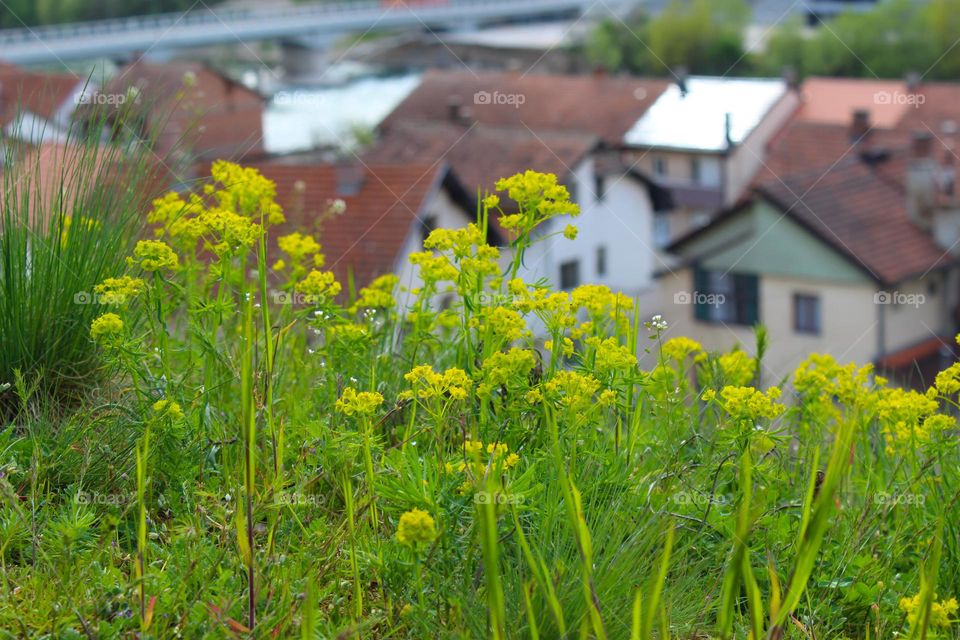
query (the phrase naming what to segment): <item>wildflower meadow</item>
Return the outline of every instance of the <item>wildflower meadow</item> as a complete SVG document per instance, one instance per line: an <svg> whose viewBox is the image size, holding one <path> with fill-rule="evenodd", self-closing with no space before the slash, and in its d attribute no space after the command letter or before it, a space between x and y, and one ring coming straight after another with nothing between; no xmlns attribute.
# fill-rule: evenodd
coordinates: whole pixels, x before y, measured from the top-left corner
<svg viewBox="0 0 960 640"><path fill-rule="evenodd" d="M626 295L589 283L568 291L522 280L524 257L533 243L574 238L576 206L554 176L532 172L507 177L480 195L475 225L432 231L410 260L418 277L412 284L387 273L361 287L338 279L325 262L322 236L277 231L285 220L272 183L251 169L218 161L201 189L165 195L135 211L139 225L126 248L108 233L111 224L77 203L68 232L51 223L44 234L21 234L34 251L11 250L17 218L5 217L0 280L38 287L37 246L68 252L73 242L103 253L86 305L70 304L84 282L47 288L49 319L31 330L79 336L68 344L90 364L66 384L45 384L64 365L44 369L21 359L0 374L0 638L368 638L821 639L958 638L960 584L960 476L956 419L960 364L943 371L926 391L896 388L865 366L811 353L789 378L772 382L762 375L767 334L758 326L754 344L708 354L695 339L671 334L670 318L650 317ZM503 250L487 243L486 227L495 221L513 237ZM19 287L3 289L2 313L16 314Z"/></svg>

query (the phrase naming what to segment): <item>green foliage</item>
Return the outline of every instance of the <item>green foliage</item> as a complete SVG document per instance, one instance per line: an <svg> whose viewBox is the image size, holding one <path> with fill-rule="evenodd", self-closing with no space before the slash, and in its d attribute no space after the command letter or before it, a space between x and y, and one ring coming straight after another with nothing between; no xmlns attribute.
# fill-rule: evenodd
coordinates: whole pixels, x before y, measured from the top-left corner
<svg viewBox="0 0 960 640"><path fill-rule="evenodd" d="M652 19L642 16L629 22L608 20L600 24L590 36L585 49L588 60L609 70L627 70L642 75L666 75L682 67L693 73L723 75L730 73L745 55L742 33L746 26L750 13L748 5L742 0L673 0L663 12Z"/></svg>
<svg viewBox="0 0 960 640"><path fill-rule="evenodd" d="M285 259L267 266L268 238L283 221L272 184L254 171L218 161L205 188L157 199L147 216L156 240L138 242L112 279L95 337L107 384L73 412L23 412L16 427L0 431L0 629L16 637L97 637L628 638L957 638L960 552L956 540L960 486L955 417L960 365L945 370L926 394L889 388L871 369L811 354L783 388L761 388L760 361L743 350L709 354L692 338L671 337L661 317L642 324L631 300L602 286L584 285L566 293L516 277L524 251L551 235L543 221L576 212L555 177L529 172L502 181L514 242L509 252L486 245L483 225L500 211L498 196L483 198L479 226L434 230L411 260L418 271L405 289L394 275L379 278L346 300L315 239L295 232L276 239ZM37 380L19 375L7 392L27 406ZM756 353L765 352L768 334L758 327Z"/></svg>
<svg viewBox="0 0 960 640"><path fill-rule="evenodd" d="M18 117L11 135L4 140L0 163L5 169L0 178L0 383L13 382L16 372L29 382L40 382L37 397L53 394L63 398L89 387L96 379L97 365L89 327L99 308L94 286L121 268L125 255L142 228L141 215L157 182L158 163L142 140L127 134L122 123L95 114L83 125L71 125L63 144L36 148L31 141L49 132L31 131ZM0 393L0 416L8 415L15 402L12 393ZM114 134L114 142L104 142L99 132Z"/></svg>

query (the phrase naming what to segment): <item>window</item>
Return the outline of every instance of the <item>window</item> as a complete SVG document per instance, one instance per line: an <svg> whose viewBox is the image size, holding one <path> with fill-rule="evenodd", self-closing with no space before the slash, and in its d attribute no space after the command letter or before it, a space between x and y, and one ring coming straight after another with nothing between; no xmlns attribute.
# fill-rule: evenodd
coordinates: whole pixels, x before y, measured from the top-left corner
<svg viewBox="0 0 960 640"><path fill-rule="evenodd" d="M691 157L690 160L690 178L692 182L696 184L700 184L702 179L701 166L700 158L695 157Z"/></svg>
<svg viewBox="0 0 960 640"><path fill-rule="evenodd" d="M759 322L759 277L753 274L737 273L721 271L711 271L697 268L694 275L695 287L691 301L694 306L695 319L705 322L744 325L753 325Z"/></svg>
<svg viewBox="0 0 960 640"><path fill-rule="evenodd" d="M566 290L572 289L580 285L579 261L575 260L571 260L560 264L560 288Z"/></svg>
<svg viewBox="0 0 960 640"><path fill-rule="evenodd" d="M805 294L795 294L793 298L794 322L794 329L797 333L818 334L821 332L821 316L820 299L818 296Z"/></svg>
<svg viewBox="0 0 960 640"><path fill-rule="evenodd" d="M599 246L596 250L596 272L598 276L602 276L606 274L607 268L607 252L605 246Z"/></svg>
<svg viewBox="0 0 960 640"><path fill-rule="evenodd" d="M653 170L655 175L663 177L667 176L667 163L665 158L661 156L653 156Z"/></svg>
<svg viewBox="0 0 960 640"><path fill-rule="evenodd" d="M605 177L596 173L594 176L594 190L596 201L600 202L604 200L605 194Z"/></svg>
<svg viewBox="0 0 960 640"><path fill-rule="evenodd" d="M420 219L421 236L421 245L423 244L431 232L437 228L437 219L433 216L427 216Z"/></svg>
<svg viewBox="0 0 960 640"><path fill-rule="evenodd" d="M653 231L655 244L659 247L664 247L669 243L671 236L670 220L668 214L664 213L655 213L653 220Z"/></svg>

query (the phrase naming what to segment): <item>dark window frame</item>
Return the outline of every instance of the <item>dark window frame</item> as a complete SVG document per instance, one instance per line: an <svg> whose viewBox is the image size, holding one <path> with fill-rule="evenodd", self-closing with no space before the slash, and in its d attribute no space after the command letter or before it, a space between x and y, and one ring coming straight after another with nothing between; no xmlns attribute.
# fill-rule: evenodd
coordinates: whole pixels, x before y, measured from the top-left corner
<svg viewBox="0 0 960 640"><path fill-rule="evenodd" d="M692 298L695 319L703 323L749 326L754 326L760 322L760 297L759 278L758 274L706 270L698 266L694 268L694 281L695 287ZM719 296L723 296L723 302L719 303Z"/></svg>
<svg viewBox="0 0 960 640"><path fill-rule="evenodd" d="M792 299L793 331L799 334L810 335L820 335L822 331L822 304L820 295L808 293L794 293Z"/></svg>
<svg viewBox="0 0 960 640"><path fill-rule="evenodd" d="M560 275L559 281L561 290L570 290L576 288L580 283L580 262L577 258L560 263L559 267Z"/></svg>

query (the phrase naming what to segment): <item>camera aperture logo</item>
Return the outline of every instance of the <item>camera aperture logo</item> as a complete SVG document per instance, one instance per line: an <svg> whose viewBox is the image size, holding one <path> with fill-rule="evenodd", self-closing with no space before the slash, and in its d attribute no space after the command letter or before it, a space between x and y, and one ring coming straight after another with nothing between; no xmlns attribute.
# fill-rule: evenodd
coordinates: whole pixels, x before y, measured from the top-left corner
<svg viewBox="0 0 960 640"><path fill-rule="evenodd" d="M479 91L474 94L474 103L477 105L493 105L512 106L517 109L526 102L526 98L524 94L517 93L513 94L496 91L491 92L485 91Z"/></svg>
<svg viewBox="0 0 960 640"><path fill-rule="evenodd" d="M926 99L925 95L919 93L915 93L898 91L878 91L873 95L874 103L878 105L903 105L910 106L917 108L925 103Z"/></svg>
<svg viewBox="0 0 960 640"><path fill-rule="evenodd" d="M474 494L474 502L477 504L489 504L491 503L501 505L516 505L523 504L525 500L523 496L515 494L507 494L499 492L492 493L485 491L479 491Z"/></svg>
<svg viewBox="0 0 960 640"><path fill-rule="evenodd" d="M909 294L898 291L877 291L874 295L874 304L887 305L900 305L911 306L917 308L925 303L925 296L919 293Z"/></svg>
<svg viewBox="0 0 960 640"><path fill-rule="evenodd" d="M726 295L717 293L705 293L697 291L690 292L688 291L680 291L673 294L674 304L681 305L688 305L692 304L700 306L710 306L717 307L725 305Z"/></svg>

